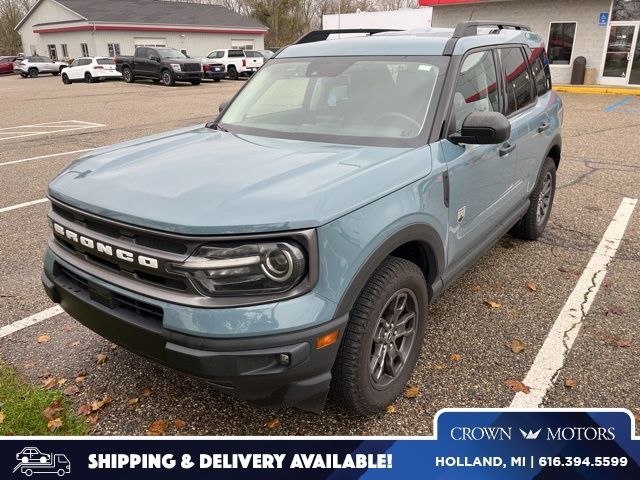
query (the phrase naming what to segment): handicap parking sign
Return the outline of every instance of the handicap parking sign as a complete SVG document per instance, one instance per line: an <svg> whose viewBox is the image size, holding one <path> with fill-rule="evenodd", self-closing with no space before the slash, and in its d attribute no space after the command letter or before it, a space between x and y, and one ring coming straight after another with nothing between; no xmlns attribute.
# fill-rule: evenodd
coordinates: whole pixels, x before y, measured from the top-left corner
<svg viewBox="0 0 640 480"><path fill-rule="evenodd" d="M599 14L599 26L605 26L608 24L609 14L608 12L603 12Z"/></svg>

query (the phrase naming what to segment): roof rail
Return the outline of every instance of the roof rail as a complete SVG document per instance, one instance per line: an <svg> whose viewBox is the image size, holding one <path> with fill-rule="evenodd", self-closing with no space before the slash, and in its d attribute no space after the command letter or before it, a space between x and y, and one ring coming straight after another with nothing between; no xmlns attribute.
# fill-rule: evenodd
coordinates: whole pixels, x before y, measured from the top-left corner
<svg viewBox="0 0 640 480"><path fill-rule="evenodd" d="M361 33L369 35L391 31L401 31L396 29L368 29L339 29L317 30L308 32L293 43L294 44L299 44L323 41L327 40L330 35L334 34Z"/></svg>
<svg viewBox="0 0 640 480"><path fill-rule="evenodd" d="M499 30L509 29L525 31L531 31L530 27L525 25L499 21L465 21L457 24L451 39L446 44L443 54L446 55L452 55L453 51L458 39L460 38L478 35L478 27L495 27Z"/></svg>

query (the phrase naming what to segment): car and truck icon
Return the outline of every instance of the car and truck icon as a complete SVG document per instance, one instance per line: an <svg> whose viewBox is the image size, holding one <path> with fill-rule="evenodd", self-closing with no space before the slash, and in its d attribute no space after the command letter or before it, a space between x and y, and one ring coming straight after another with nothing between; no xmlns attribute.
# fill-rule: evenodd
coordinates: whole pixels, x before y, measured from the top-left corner
<svg viewBox="0 0 640 480"><path fill-rule="evenodd" d="M16 458L19 462L14 468L12 474L19 470L25 476L30 477L34 474L45 473L56 474L60 477L70 473L70 463L68 458L63 454L56 454L44 453L35 447L26 447L16 454Z"/></svg>

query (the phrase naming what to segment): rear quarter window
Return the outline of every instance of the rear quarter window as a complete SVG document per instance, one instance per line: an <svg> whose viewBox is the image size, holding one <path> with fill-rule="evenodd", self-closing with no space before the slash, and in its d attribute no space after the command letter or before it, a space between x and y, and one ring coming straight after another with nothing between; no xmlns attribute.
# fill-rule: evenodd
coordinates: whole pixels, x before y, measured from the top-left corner
<svg viewBox="0 0 640 480"><path fill-rule="evenodd" d="M506 114L509 115L528 106L534 101L532 87L532 81L522 49L517 47L500 48L502 65L505 78L506 92L507 96L506 101Z"/></svg>
<svg viewBox="0 0 640 480"><path fill-rule="evenodd" d="M228 57L244 57L245 55L243 50L229 50L228 53Z"/></svg>

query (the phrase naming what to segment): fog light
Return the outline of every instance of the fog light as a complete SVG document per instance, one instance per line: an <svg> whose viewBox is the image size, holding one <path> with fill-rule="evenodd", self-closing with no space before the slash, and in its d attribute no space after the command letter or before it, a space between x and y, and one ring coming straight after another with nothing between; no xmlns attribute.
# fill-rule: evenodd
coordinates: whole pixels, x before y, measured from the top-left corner
<svg viewBox="0 0 640 480"><path fill-rule="evenodd" d="M286 366L290 365L291 361L290 355L288 354L280 354L280 364L284 366Z"/></svg>
<svg viewBox="0 0 640 480"><path fill-rule="evenodd" d="M329 346L337 342L339 335L339 330L334 331L317 338L316 341L316 349L321 349Z"/></svg>

